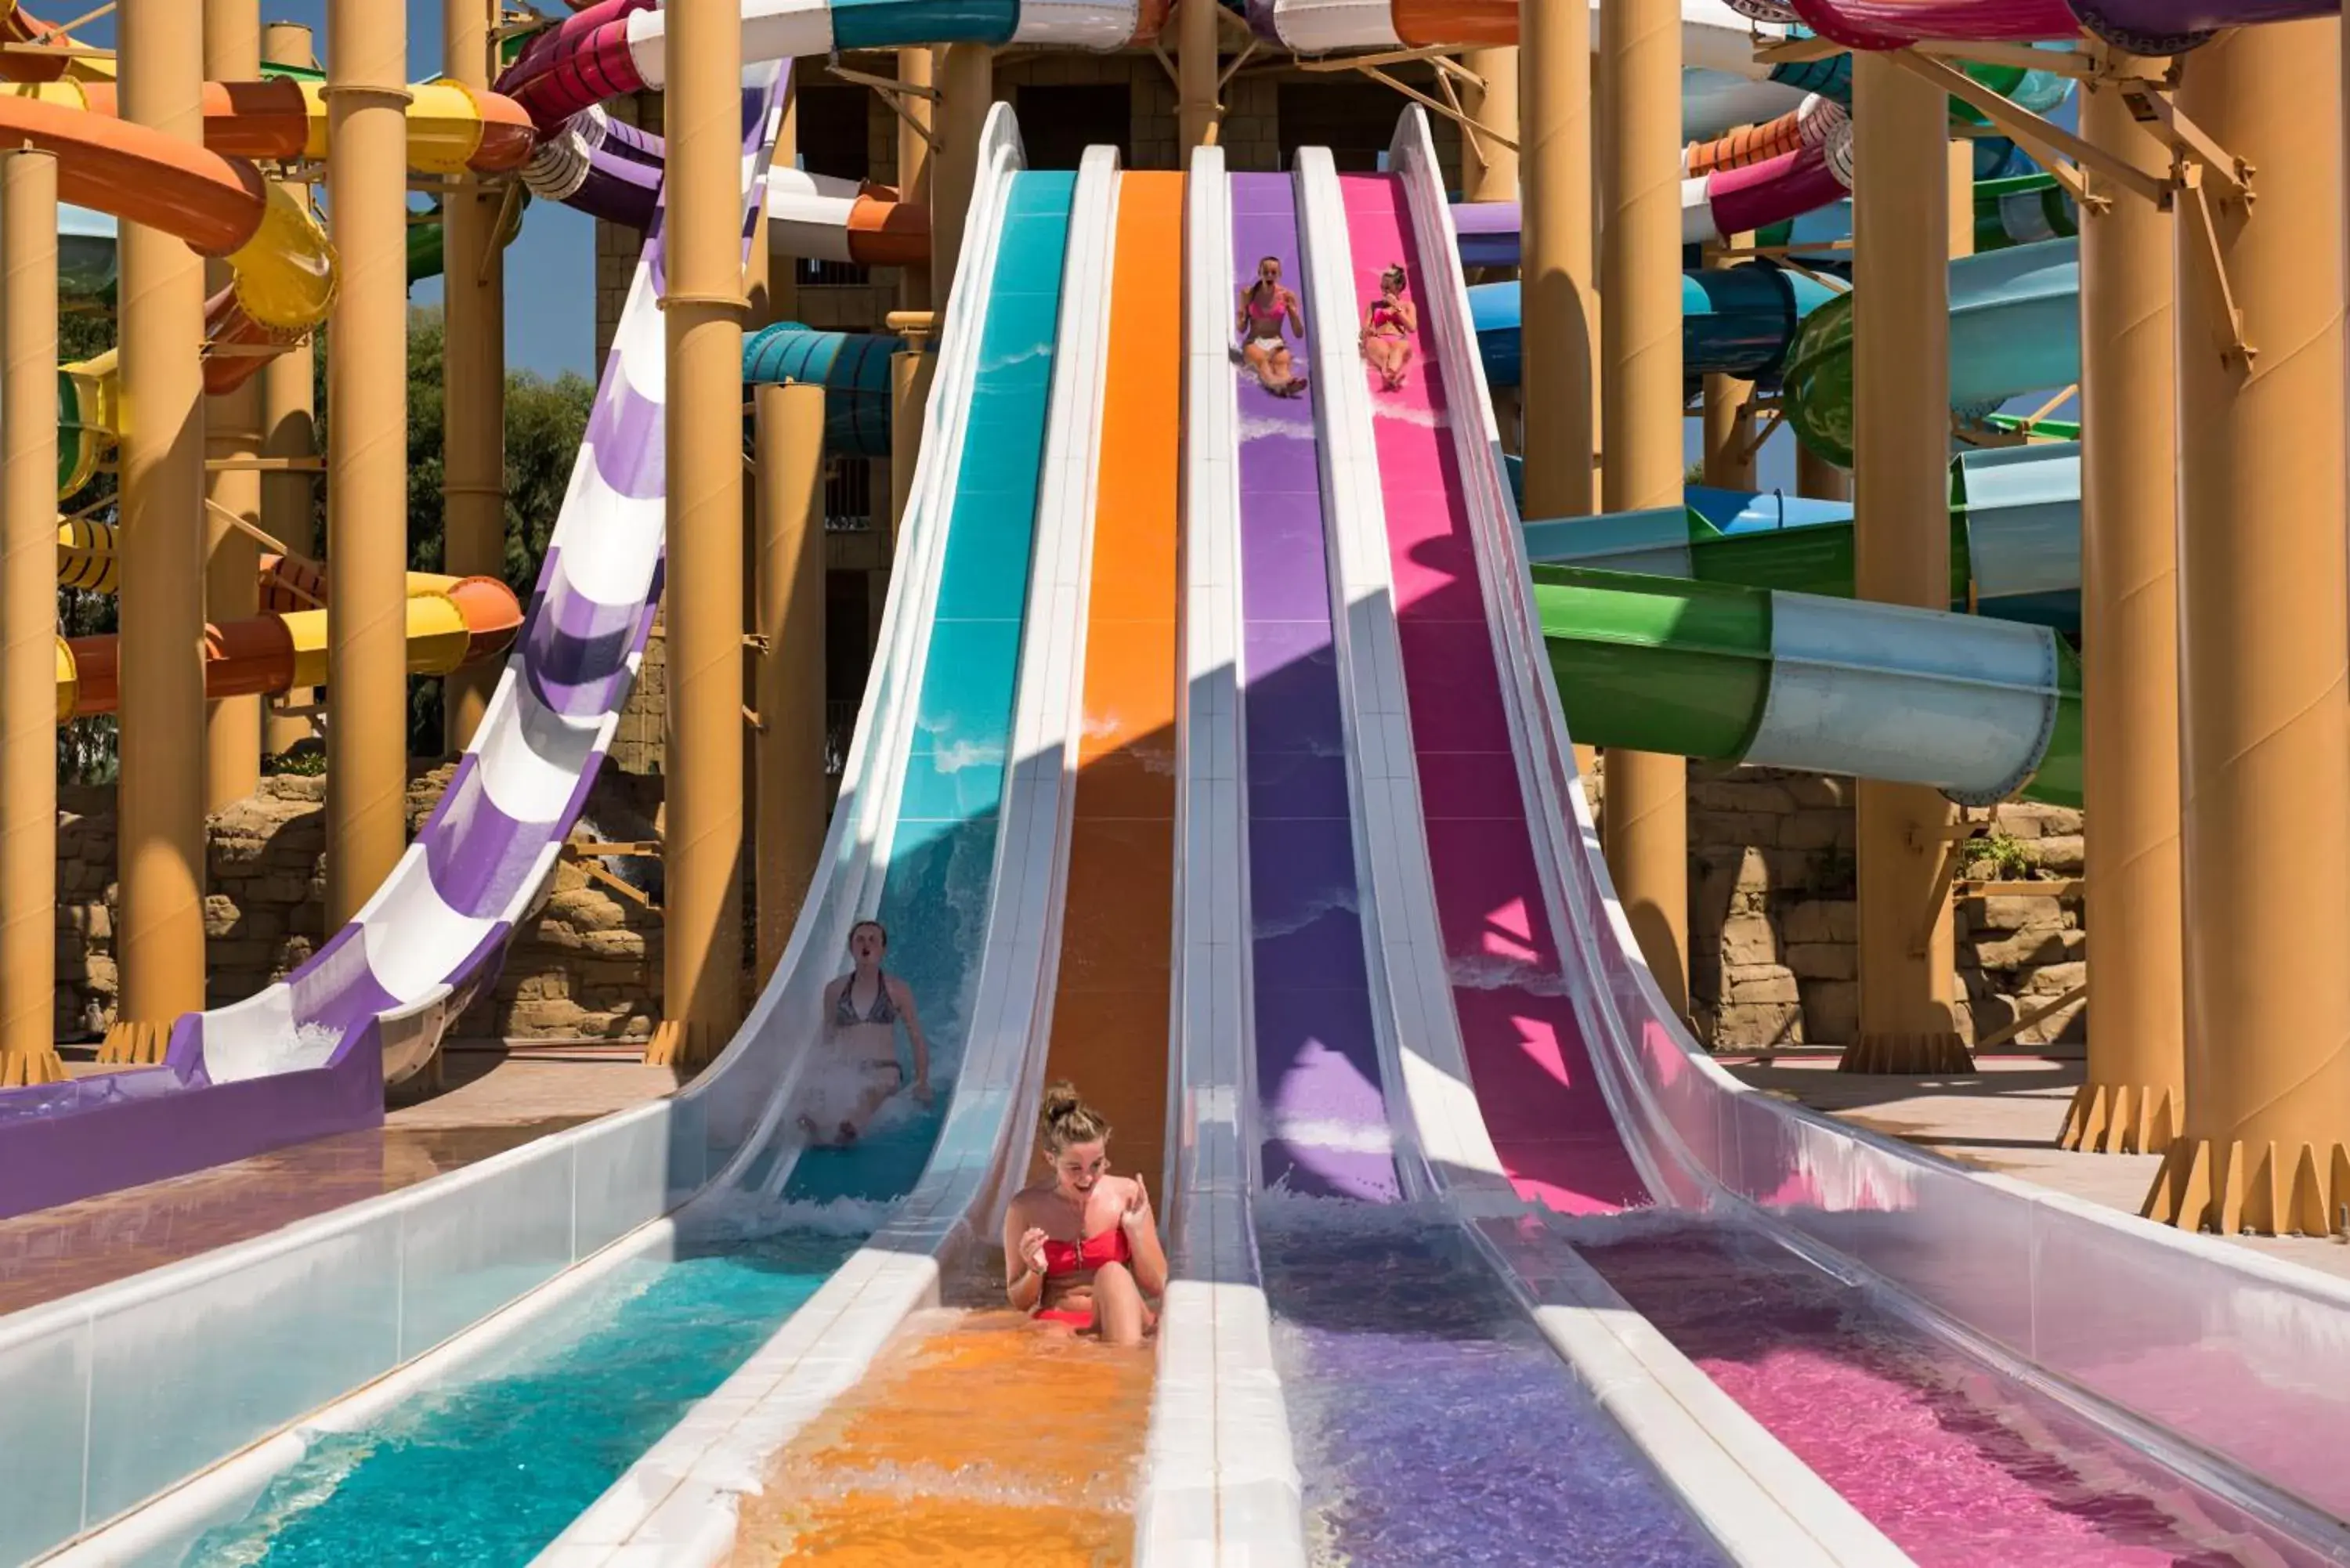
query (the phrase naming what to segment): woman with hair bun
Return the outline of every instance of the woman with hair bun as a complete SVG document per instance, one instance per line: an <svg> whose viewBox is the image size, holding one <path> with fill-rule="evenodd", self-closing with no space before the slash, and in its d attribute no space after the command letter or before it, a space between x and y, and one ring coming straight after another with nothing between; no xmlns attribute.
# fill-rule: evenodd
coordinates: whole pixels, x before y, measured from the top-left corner
<svg viewBox="0 0 2350 1568"><path fill-rule="evenodd" d="M1148 1300L1164 1293L1169 1268L1142 1179L1107 1175L1107 1144L1112 1129L1097 1111L1086 1105L1073 1085L1062 1080L1045 1089L1040 1119L1040 1142L1052 1173L1048 1179L1020 1191L1008 1207L1003 1231L1007 1295L1012 1304L1058 1334L1098 1333L1107 1344L1138 1345L1155 1323Z"/></svg>

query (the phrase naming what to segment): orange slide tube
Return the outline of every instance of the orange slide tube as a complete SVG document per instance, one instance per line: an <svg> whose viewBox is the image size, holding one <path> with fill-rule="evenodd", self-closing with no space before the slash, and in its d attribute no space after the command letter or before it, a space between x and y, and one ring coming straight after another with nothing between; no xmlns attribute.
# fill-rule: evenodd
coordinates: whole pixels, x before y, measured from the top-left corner
<svg viewBox="0 0 2350 1568"><path fill-rule="evenodd" d="M406 609L407 670L411 674L440 675L504 649L521 625L522 608L514 592L497 578L451 578L412 573ZM207 700L271 693L327 681L327 610L313 607L209 626L205 629L205 693ZM115 711L119 700L118 639L110 635L58 639L57 721Z"/></svg>
<svg viewBox="0 0 2350 1568"><path fill-rule="evenodd" d="M528 159L536 135L526 112L515 100L442 78L411 86L407 113L410 168L420 173L497 172L518 169ZM246 82L207 82L203 88L204 147L224 156L259 160L324 159L330 151L323 84L287 77ZM57 82L17 85L12 91L111 118L119 115L119 93L114 82Z"/></svg>

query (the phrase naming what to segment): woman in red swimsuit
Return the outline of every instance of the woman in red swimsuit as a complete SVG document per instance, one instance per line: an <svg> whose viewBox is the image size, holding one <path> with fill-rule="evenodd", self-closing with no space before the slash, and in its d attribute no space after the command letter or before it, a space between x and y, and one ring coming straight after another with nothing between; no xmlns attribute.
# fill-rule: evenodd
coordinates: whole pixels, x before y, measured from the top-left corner
<svg viewBox="0 0 2350 1568"><path fill-rule="evenodd" d="M1042 1099L1041 1142L1052 1172L1050 1179L1020 1191L1008 1207L1003 1231L1007 1294L1013 1307L1033 1312L1036 1321L1064 1334L1097 1332L1107 1343L1139 1345L1155 1321L1146 1299L1163 1293L1169 1267L1141 1179L1108 1176L1106 1147L1111 1128L1098 1112L1085 1105L1073 1085L1062 1081L1047 1087Z"/></svg>
<svg viewBox="0 0 2350 1568"><path fill-rule="evenodd" d="M1386 391L1399 391L1406 385L1413 355L1412 337L1418 331L1417 307L1407 296L1408 278L1404 267L1399 264L1389 265L1380 275L1380 296L1367 306L1359 339L1364 358L1380 376Z"/></svg>

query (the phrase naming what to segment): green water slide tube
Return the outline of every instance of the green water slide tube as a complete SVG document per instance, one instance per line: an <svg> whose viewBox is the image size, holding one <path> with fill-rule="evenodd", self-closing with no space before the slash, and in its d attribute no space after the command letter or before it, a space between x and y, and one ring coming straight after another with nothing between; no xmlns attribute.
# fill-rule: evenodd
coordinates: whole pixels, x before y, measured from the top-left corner
<svg viewBox="0 0 2350 1568"><path fill-rule="evenodd" d="M1568 728L1577 741L1722 763L1769 765L1929 785L1963 805L1986 805L2013 796L2068 806L2081 804L2081 704L2078 659L2049 628L1747 587L1539 565L1532 568L1534 601Z"/></svg>
<svg viewBox="0 0 2350 1568"><path fill-rule="evenodd" d="M1851 504L1691 486L1683 505L1523 524L1529 561L1849 598L1855 591L1854 519ZM2078 634L2081 573L2080 451L2076 442L2052 443L1969 451L1952 462L1950 497L1950 596L1952 607Z"/></svg>
<svg viewBox="0 0 2350 1568"><path fill-rule="evenodd" d="M2080 379L2078 239L2065 237L1956 260L1950 264L1950 399L1954 410L1968 419L1985 419L2008 399L2029 391L2066 387ZM1852 299L1848 293L1820 306L1804 318L1786 356L1783 375L1783 404L1787 422L1808 451L1839 466L1850 468L1853 459Z"/></svg>

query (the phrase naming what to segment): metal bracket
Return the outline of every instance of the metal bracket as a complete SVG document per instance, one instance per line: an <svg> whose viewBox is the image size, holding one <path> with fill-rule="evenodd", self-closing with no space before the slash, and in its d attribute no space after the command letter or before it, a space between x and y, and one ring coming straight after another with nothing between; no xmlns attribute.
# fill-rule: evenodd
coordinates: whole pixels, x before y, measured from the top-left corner
<svg viewBox="0 0 2350 1568"><path fill-rule="evenodd" d="M2078 202L2089 200L2079 165L2086 165L2159 209L2167 205L2174 182L2149 174L2081 137L2017 105L1939 59L1908 49L1889 52L1885 57L1976 109L2026 149Z"/></svg>
<svg viewBox="0 0 2350 1568"><path fill-rule="evenodd" d="M2136 78L2120 83L2115 88L2138 123L2173 151L2175 182L2185 184L2185 164L2198 164L2227 188L2227 199L2251 200L2252 166L2230 153L2178 108L2169 88L2160 84Z"/></svg>
<svg viewBox="0 0 2350 1568"><path fill-rule="evenodd" d="M874 75L842 66L837 57L828 62L827 68L829 74L844 81L865 87L881 96L903 123L921 138L934 154L939 151L940 143L931 128L915 118L903 101L910 97L933 103L941 101L943 96L937 88L920 86Z"/></svg>
<svg viewBox="0 0 2350 1568"><path fill-rule="evenodd" d="M2210 193L2200 179L2200 165L2188 166L2181 221L2190 223L2199 243L2189 246L2208 270L2210 280L2218 291L2222 309L2223 327L2217 343L2224 363L2248 370L2259 350L2246 339L2243 313L2236 302L2220 248Z"/></svg>

